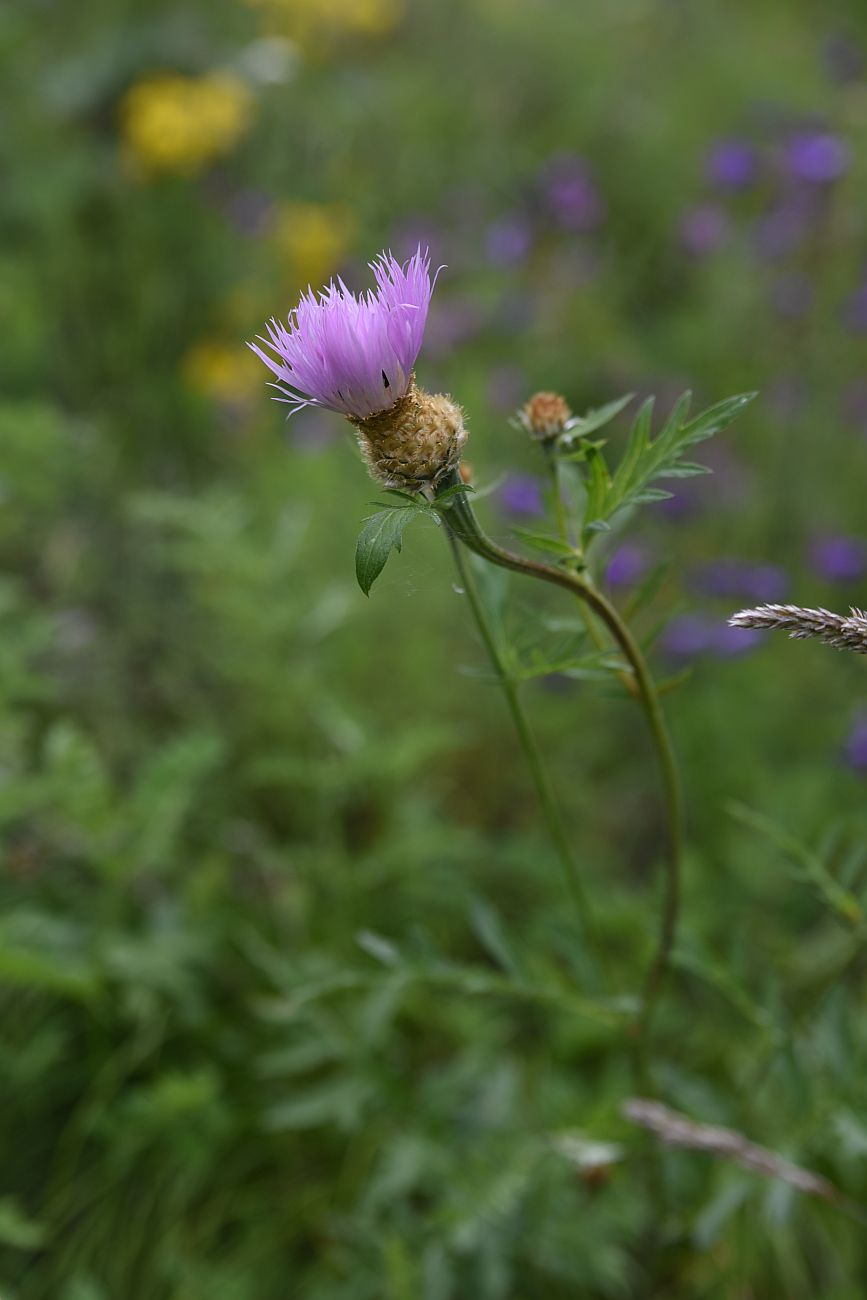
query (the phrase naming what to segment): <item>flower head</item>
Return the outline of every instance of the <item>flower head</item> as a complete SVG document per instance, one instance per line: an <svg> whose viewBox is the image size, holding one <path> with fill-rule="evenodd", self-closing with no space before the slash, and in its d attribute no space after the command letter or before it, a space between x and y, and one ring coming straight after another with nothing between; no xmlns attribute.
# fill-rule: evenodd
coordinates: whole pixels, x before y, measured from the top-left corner
<svg viewBox="0 0 867 1300"><path fill-rule="evenodd" d="M544 442L551 441L567 430L575 423L572 411L565 399L560 394L549 391L541 391L534 394L520 409L516 414L516 423L535 439Z"/></svg>
<svg viewBox="0 0 867 1300"><path fill-rule="evenodd" d="M403 266L385 251L371 264L377 288L357 297L338 278L317 296L310 289L288 318L288 327L272 319L268 327L268 338L259 339L275 356L251 342L249 346L278 378L273 385L293 413L305 407L320 407L344 415L356 428L361 451L372 474L382 485L415 492L431 489L458 467L466 433L461 409L447 396L425 393L415 385L413 368L421 347L432 289L428 254L420 249Z"/></svg>
<svg viewBox="0 0 867 1300"><path fill-rule="evenodd" d="M850 162L850 149L846 142L830 132L817 130L800 132L789 141L784 163L792 178L809 184L824 185L837 180L848 170Z"/></svg>
<svg viewBox="0 0 867 1300"><path fill-rule="evenodd" d="M544 513L544 504L541 484L535 476L521 474L508 476L499 491L499 503L504 512L513 517L538 517Z"/></svg>
<svg viewBox="0 0 867 1300"><path fill-rule="evenodd" d="M748 141L737 138L727 138L717 141L710 151L706 160L706 172L710 181L721 189L732 190L742 190L752 185L756 178L758 169L758 158L753 145Z"/></svg>
<svg viewBox="0 0 867 1300"><path fill-rule="evenodd" d="M278 379L273 385L293 413L306 406L321 406L359 421L392 408L410 390L415 362L421 347L432 289L429 257L419 249L403 267L385 251L371 264L377 288L355 296L339 278L316 296L310 288L288 318L288 328L274 318L268 325L268 338L259 337L274 356L254 343L248 344Z"/></svg>
<svg viewBox="0 0 867 1300"><path fill-rule="evenodd" d="M843 535L831 535L818 538L813 543L810 556L813 569L822 577L831 582L843 582L856 581L863 576L867 567L867 548L861 539Z"/></svg>

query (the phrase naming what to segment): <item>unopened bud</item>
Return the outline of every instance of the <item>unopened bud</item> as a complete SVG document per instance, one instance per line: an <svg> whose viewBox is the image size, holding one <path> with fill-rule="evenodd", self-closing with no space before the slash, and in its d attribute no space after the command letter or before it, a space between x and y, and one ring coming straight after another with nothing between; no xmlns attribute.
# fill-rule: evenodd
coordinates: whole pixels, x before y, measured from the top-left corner
<svg viewBox="0 0 867 1300"><path fill-rule="evenodd" d="M573 418L573 414L567 402L561 395L554 392L542 391L533 395L517 413L517 420L530 436L540 441L551 441L568 428Z"/></svg>

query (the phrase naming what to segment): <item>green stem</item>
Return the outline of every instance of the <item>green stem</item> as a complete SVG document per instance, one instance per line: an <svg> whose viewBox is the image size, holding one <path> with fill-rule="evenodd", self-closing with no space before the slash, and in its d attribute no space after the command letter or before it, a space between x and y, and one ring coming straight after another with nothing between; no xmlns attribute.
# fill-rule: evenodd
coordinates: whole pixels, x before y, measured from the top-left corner
<svg viewBox="0 0 867 1300"><path fill-rule="evenodd" d="M502 689L542 808L549 834L560 859L569 893L575 908L583 934L598 964L600 957L590 905L582 883L547 770L519 694L518 685L511 675L488 619L473 576L453 531L447 527L449 539L462 588L467 597L476 625Z"/></svg>
<svg viewBox="0 0 867 1300"><path fill-rule="evenodd" d="M642 1054L661 986L670 964L680 905L680 882L683 851L683 803L677 765L656 687L640 647L615 607L579 573L554 567L519 556L499 546L483 532L464 491L456 491L444 505L449 524L455 534L468 548L494 564L562 587L580 598L607 628L630 664L657 754L663 782L669 830L670 850L667 860L665 893L656 950L645 980L636 1027L638 1050ZM460 481L457 474L442 484L442 491L457 485Z"/></svg>
<svg viewBox="0 0 867 1300"><path fill-rule="evenodd" d="M547 456L555 503L555 519L561 540L572 546L566 512L564 508L561 487L561 463L554 449L549 449ZM607 644L605 637L583 596L579 596L578 602L583 622L591 638L598 649L604 649ZM621 682L631 695L638 697L638 689L632 672L624 670L617 674ZM575 547L575 557L587 575L585 581L588 586L592 585L586 565L587 548Z"/></svg>

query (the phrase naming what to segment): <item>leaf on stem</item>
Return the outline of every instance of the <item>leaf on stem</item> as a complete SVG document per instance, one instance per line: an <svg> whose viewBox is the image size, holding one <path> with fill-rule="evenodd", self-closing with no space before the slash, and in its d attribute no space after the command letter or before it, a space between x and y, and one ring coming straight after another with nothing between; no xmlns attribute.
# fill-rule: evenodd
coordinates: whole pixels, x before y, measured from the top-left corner
<svg viewBox="0 0 867 1300"><path fill-rule="evenodd" d="M651 426L653 407L652 397L643 403L633 424L623 456L613 475L609 475L600 450L587 457L588 477L584 530L585 534L607 527L614 514L639 505L668 498L671 494L664 489L650 486L658 478L685 478L709 472L706 466L682 458L688 449L725 428L754 397L753 393L736 396L718 403L691 420L687 420L691 394L685 393L676 403L658 436L653 439Z"/></svg>
<svg viewBox="0 0 867 1300"><path fill-rule="evenodd" d="M383 569L392 550L400 551L404 532L409 523L420 513L414 505L399 506L395 505L380 511L365 521L357 542L355 560L356 577L363 594L368 595L374 582Z"/></svg>
<svg viewBox="0 0 867 1300"><path fill-rule="evenodd" d="M635 395L631 393L604 405L597 409L592 409L582 416L576 417L569 423L567 436L562 439L562 444L568 447L572 446L577 440L582 439L611 422L633 399Z"/></svg>

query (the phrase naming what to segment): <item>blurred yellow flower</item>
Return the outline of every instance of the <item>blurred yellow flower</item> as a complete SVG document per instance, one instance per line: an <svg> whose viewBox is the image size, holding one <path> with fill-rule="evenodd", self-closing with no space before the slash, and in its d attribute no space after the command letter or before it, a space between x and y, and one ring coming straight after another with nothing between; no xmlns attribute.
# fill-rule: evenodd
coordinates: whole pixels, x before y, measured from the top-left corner
<svg viewBox="0 0 867 1300"><path fill-rule="evenodd" d="M403 16L404 0L247 0L250 4L262 10L268 26L302 43L340 32L354 32L376 36L386 34L397 26Z"/></svg>
<svg viewBox="0 0 867 1300"><path fill-rule="evenodd" d="M314 285L329 279L344 256L353 232L354 222L344 207L337 204L321 204L309 202L292 202L279 205L274 217L271 231L273 243L295 286Z"/></svg>
<svg viewBox="0 0 867 1300"><path fill-rule="evenodd" d="M241 341L236 345L230 345L218 340L205 339L198 342L186 353L182 363L182 371L185 382L191 390L202 396L217 402L232 405L247 402L261 390L259 366L249 349Z"/></svg>
<svg viewBox="0 0 867 1300"><path fill-rule="evenodd" d="M193 173L217 157L231 151L249 128L254 114L254 99L247 84L230 73L214 72L197 78L171 74L156 74L140 81L128 91L121 104L120 121L126 147L134 163L147 172L170 172Z"/></svg>

